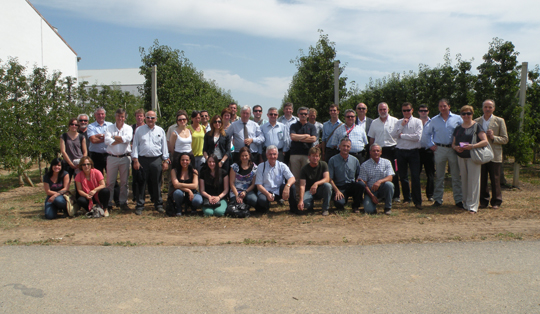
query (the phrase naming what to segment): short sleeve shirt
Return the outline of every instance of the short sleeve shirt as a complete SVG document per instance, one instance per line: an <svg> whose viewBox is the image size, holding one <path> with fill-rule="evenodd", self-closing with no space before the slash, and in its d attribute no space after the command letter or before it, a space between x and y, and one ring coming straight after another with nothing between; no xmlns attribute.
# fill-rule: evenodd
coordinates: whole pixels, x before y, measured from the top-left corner
<svg viewBox="0 0 540 314"><path fill-rule="evenodd" d="M320 161L318 165L316 167L312 167L309 163L302 167L300 175L300 179L302 180L306 180L306 190L310 189L313 184L318 181L322 179L324 173L329 171L327 163L324 161Z"/></svg>
<svg viewBox="0 0 540 314"><path fill-rule="evenodd" d="M311 136L317 136L317 128L312 124L308 122L303 125L299 121L291 125L290 130L290 134L308 134ZM305 143L291 140L290 151L290 155L305 155L307 156L312 145L311 143Z"/></svg>

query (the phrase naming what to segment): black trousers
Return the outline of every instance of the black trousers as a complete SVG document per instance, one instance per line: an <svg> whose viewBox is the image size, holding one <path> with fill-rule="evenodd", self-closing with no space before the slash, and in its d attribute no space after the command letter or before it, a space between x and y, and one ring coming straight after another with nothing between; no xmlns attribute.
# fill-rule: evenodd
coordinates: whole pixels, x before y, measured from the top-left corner
<svg viewBox="0 0 540 314"><path fill-rule="evenodd" d="M161 156L153 157L147 157L139 156L138 160L140 165L140 171L142 171L143 177L144 179L139 187L139 192L137 196L137 202L136 207L142 209L145 203L145 191L147 185L148 189L151 198L154 202L155 207L163 206L163 202L161 194L162 168L162 160Z"/></svg>
<svg viewBox="0 0 540 314"><path fill-rule="evenodd" d="M382 147L382 152L381 157L390 160L393 169L395 173L393 177L392 183L394 184L394 194L393 198L399 198L400 196L399 179L399 175L396 169L397 163L396 165L395 146L390 146L392 147Z"/></svg>
<svg viewBox="0 0 540 314"><path fill-rule="evenodd" d="M433 197L434 191L435 166L434 159L434 153L430 148L426 149L422 148L419 150L420 162L420 172L423 166L427 179L426 188L425 192L428 199Z"/></svg>
<svg viewBox="0 0 540 314"><path fill-rule="evenodd" d="M97 194L100 206L105 209L107 208L110 197L110 191L106 188L100 190ZM82 209L86 209L84 210L89 211L89 200L82 196L77 197L77 203L80 207ZM94 204L95 202L95 195L93 199Z"/></svg>
<svg viewBox="0 0 540 314"><path fill-rule="evenodd" d="M415 205L422 205L420 178L420 164L419 149L413 149L407 150L401 149L397 149L396 154L398 166L398 170L404 201L409 202L411 201L411 189L412 191L412 200ZM409 168L411 173L411 181L409 186L408 174Z"/></svg>

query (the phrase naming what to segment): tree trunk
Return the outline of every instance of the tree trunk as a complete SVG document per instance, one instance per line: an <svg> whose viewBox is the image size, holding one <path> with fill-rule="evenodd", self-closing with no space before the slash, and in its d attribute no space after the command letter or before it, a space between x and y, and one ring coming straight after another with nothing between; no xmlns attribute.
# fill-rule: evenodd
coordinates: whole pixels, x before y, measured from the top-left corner
<svg viewBox="0 0 540 314"><path fill-rule="evenodd" d="M40 182L43 183L43 177L41 163L41 154L38 158L38 162L39 172Z"/></svg>
<svg viewBox="0 0 540 314"><path fill-rule="evenodd" d="M32 181L28 175L27 176L26 172L23 172L23 175L26 180L31 187L35 187Z"/></svg>

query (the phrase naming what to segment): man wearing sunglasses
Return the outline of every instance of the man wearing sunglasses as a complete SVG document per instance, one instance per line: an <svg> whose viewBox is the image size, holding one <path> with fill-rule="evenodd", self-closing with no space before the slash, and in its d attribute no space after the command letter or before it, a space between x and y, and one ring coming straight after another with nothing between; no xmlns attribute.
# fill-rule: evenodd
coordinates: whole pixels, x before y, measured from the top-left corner
<svg viewBox="0 0 540 314"><path fill-rule="evenodd" d="M317 138L317 130L315 126L308 122L308 107L300 107L297 112L299 121L291 125L290 130L290 136L291 140L290 149L290 168L295 178L300 178L300 174L302 167L308 163L308 156L309 150ZM296 190L299 191L300 180L296 180Z"/></svg>
<svg viewBox="0 0 540 314"><path fill-rule="evenodd" d="M88 115L84 114L79 114L77 118L79 126L78 129L78 133L82 134L85 138L86 142L87 150L88 151L90 143L89 141L88 134L87 129L88 131L88 125L89 119Z"/></svg>
<svg viewBox="0 0 540 314"><path fill-rule="evenodd" d="M433 202L434 186L435 167L434 158L434 152L430 148L426 146L425 141L422 134L421 149L419 150L420 160L420 170L424 169L426 176L427 180L426 185L426 190L425 190L428 201ZM429 117L429 110L426 104L420 105L418 110L419 114L419 117L422 122L424 129L431 120Z"/></svg>
<svg viewBox="0 0 540 314"><path fill-rule="evenodd" d="M261 127L261 131L265 139L262 152L264 162L267 160L266 153L266 148L273 145L277 147L278 151L278 156L277 160L284 163L284 149L288 149L290 142L289 130L283 123L277 122L278 112L278 108L272 107L268 109L267 115L269 122L262 125Z"/></svg>
<svg viewBox="0 0 540 314"><path fill-rule="evenodd" d="M421 141L423 126L421 120L412 116L413 112L412 104L408 102L402 103L403 118L396 122L392 135L397 140L396 151L396 157L398 165L398 171L403 195L405 203L411 203L411 197L416 209L422 209L422 204L420 178L420 163L419 150L421 146L420 141ZM408 174L408 169L410 169L411 175L411 183L409 187Z"/></svg>
<svg viewBox="0 0 540 314"><path fill-rule="evenodd" d="M132 156L134 169L138 170L142 169L144 180L140 187L139 193L137 197L137 201L135 214L141 215L144 208L145 200L145 189L147 185L156 210L161 213L165 213L161 192L162 171L167 170L170 163L166 134L162 128L156 125L157 119L155 111L148 111L146 114L146 124L137 128L133 141L133 149Z"/></svg>
<svg viewBox="0 0 540 314"><path fill-rule="evenodd" d="M262 119L262 107L259 105L254 105L252 111L253 109L253 121L257 123L260 126L269 121Z"/></svg>
<svg viewBox="0 0 540 314"><path fill-rule="evenodd" d="M209 123L209 114L207 110L201 110L200 113L201 120L200 123L205 129L207 133L208 132L211 130L211 127Z"/></svg>
<svg viewBox="0 0 540 314"><path fill-rule="evenodd" d="M340 126L336 129L335 133L330 142L329 146L334 149L337 149L339 144L341 140L345 137L349 138L351 141L351 145L349 155L354 156L359 162L361 164L365 161L363 149L367 146L368 142L366 134L363 127L359 126L355 124L356 115L353 109L347 109L345 112L345 123Z"/></svg>
<svg viewBox="0 0 540 314"><path fill-rule="evenodd" d="M434 153L436 172L435 188L433 197L435 201L432 206L437 207L442 205L444 193L444 182L447 164L449 165L452 179L453 198L457 207L463 208L462 199L461 180L456 152L452 147L453 133L456 127L460 126L463 122L461 116L457 114L453 114L450 110L450 102L446 99L441 99L438 105L440 114L432 118L430 122L424 127L422 138L425 146L430 148Z"/></svg>
<svg viewBox="0 0 540 314"><path fill-rule="evenodd" d="M370 127L373 120L365 115L367 115L367 105L364 103L359 103L356 107L357 118L356 119L355 124L358 126L363 127L366 134L367 136L369 133ZM366 160L370 158L369 149L369 142L364 149L364 160Z"/></svg>

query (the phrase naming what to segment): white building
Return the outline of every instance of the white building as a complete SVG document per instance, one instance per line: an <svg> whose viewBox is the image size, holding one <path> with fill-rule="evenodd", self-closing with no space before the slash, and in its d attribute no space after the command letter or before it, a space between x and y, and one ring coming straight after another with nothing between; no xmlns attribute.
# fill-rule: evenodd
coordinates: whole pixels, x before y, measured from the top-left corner
<svg viewBox="0 0 540 314"><path fill-rule="evenodd" d="M47 22L47 21L28 0L2 0L0 8L0 58L4 64L9 57L18 58L18 62L22 65L26 66L29 72L36 66L41 67L46 67L49 73L56 71L61 71L63 76L67 76L78 77L77 54L61 36L56 29Z"/></svg>
<svg viewBox="0 0 540 314"><path fill-rule="evenodd" d="M113 86L118 87L123 91L127 91L136 96L140 95L138 88L142 86L145 81L144 77L139 72L139 68L127 68L123 69L111 69L89 70L79 70L78 82L87 81L89 86L93 85L104 86Z"/></svg>

